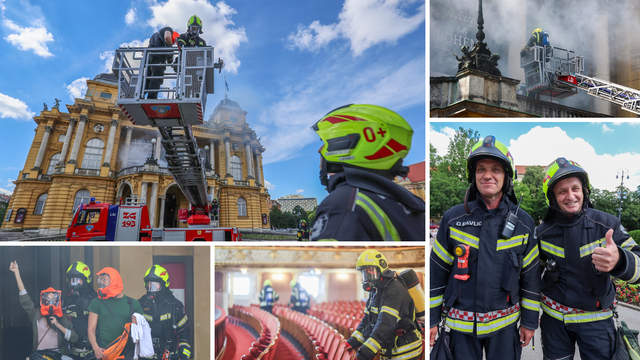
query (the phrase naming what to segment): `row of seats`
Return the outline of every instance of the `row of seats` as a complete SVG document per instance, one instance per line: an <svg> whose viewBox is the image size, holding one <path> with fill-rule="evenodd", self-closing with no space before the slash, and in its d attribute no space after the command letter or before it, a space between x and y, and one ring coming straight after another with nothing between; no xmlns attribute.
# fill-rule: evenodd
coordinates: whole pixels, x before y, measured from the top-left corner
<svg viewBox="0 0 640 360"><path fill-rule="evenodd" d="M311 357L316 360L350 360L355 358L355 350L347 347L345 337L332 327L324 322L312 316L295 311L283 306L275 306L273 312L280 320L283 325L283 329L294 337ZM373 358L378 359L379 357Z"/></svg>
<svg viewBox="0 0 640 360"><path fill-rule="evenodd" d="M246 307L238 305L234 305L229 311L230 316L235 317L245 322L255 330L260 335L258 341L252 343L251 347L246 354L241 357L241 360L271 360L275 359L275 354L280 334L281 327L280 322L276 317L268 312L262 310L258 307Z"/></svg>
<svg viewBox="0 0 640 360"><path fill-rule="evenodd" d="M364 312L365 302L361 301L337 301L333 302L325 302L317 304L309 310L309 314L327 323L334 328L338 330L338 332L346 338L349 338L358 326L364 316Z"/></svg>

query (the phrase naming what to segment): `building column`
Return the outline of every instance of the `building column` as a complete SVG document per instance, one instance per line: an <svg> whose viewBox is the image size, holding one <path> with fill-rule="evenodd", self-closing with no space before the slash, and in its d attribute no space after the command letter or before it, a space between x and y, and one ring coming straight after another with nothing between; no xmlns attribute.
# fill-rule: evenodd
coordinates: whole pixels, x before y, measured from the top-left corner
<svg viewBox="0 0 640 360"><path fill-rule="evenodd" d="M214 172L215 174L215 150L214 152L215 143L214 139L210 139L209 141L209 145L210 149L209 148L210 153L209 156L211 168Z"/></svg>
<svg viewBox="0 0 640 360"><path fill-rule="evenodd" d="M256 183L260 185L262 185L262 177L260 163L260 154L261 153L257 152L255 153L254 154L255 165L256 173Z"/></svg>
<svg viewBox="0 0 640 360"><path fill-rule="evenodd" d="M231 173L230 172L230 146L229 141L230 143L230 138L225 136L224 141L225 150L226 170L226 176L224 177L232 177Z"/></svg>
<svg viewBox="0 0 640 360"><path fill-rule="evenodd" d="M141 186L140 199L143 200L144 204L146 204L148 182L142 182Z"/></svg>
<svg viewBox="0 0 640 360"><path fill-rule="evenodd" d="M165 205L166 195L161 195L163 196L159 196L160 200L160 205L159 222L158 226L159 228L163 228L164 226L164 219Z"/></svg>
<svg viewBox="0 0 640 360"><path fill-rule="evenodd" d="M156 139L155 152L155 158L158 162L160 159L161 154L162 142L161 144L162 138L160 134L159 134Z"/></svg>
<svg viewBox="0 0 640 360"><path fill-rule="evenodd" d="M51 126L45 126L45 132L38 152L34 167L31 171L36 171L40 170L40 168L48 143L50 135L53 131L54 128Z"/></svg>
<svg viewBox="0 0 640 360"><path fill-rule="evenodd" d="M101 165L104 167L109 167L110 169L110 163L114 145L115 137L116 132L118 124L119 123L117 119L112 119L111 122L106 150L104 163Z"/></svg>
<svg viewBox="0 0 640 360"><path fill-rule="evenodd" d="M155 227L156 208L157 202L158 183L154 182L152 184L152 192L150 201L149 212L150 221L151 227Z"/></svg>
<svg viewBox="0 0 640 360"><path fill-rule="evenodd" d="M71 138L73 133L73 129L76 123L77 123L77 119L73 118L72 117L69 121L69 125L65 136L65 140L63 144L63 148L62 148L60 161L56 164L63 167L64 165L69 146Z"/></svg>
<svg viewBox="0 0 640 360"><path fill-rule="evenodd" d="M80 115L79 125L74 142L71 154L70 159L67 163L72 164L77 166L77 158L80 146L81 146L82 139L85 127L88 120L88 115Z"/></svg>
<svg viewBox="0 0 640 360"><path fill-rule="evenodd" d="M251 148L251 146L249 142L245 142L245 154L247 165L246 163L247 171L247 180L256 178L253 175L254 171L253 170L253 158Z"/></svg>
<svg viewBox="0 0 640 360"><path fill-rule="evenodd" d="M122 168L126 168L128 163L128 158L130 147L131 138L131 134L133 129L133 127L127 126L125 128L127 132L126 135L122 164Z"/></svg>

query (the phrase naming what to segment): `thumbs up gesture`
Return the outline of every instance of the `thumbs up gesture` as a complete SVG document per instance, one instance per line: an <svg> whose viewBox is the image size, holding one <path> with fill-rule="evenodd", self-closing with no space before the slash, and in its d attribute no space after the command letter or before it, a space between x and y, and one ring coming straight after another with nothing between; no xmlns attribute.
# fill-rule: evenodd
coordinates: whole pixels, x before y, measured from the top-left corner
<svg viewBox="0 0 640 360"><path fill-rule="evenodd" d="M613 229L609 229L605 235L606 241L606 247L597 247L594 251L592 257L592 261L596 269L603 272L608 272L612 270L617 264L619 260L619 254L617 246L613 240Z"/></svg>

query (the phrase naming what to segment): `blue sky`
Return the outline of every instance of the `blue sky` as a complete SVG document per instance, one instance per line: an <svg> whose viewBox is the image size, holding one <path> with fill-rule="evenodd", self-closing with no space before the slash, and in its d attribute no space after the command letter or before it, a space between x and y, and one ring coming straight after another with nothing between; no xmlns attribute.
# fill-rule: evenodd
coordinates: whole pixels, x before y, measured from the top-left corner
<svg viewBox="0 0 640 360"><path fill-rule="evenodd" d="M215 48L215 56L223 59L227 65L215 79L216 93L207 99L206 118L224 96L224 75L230 88L229 97L247 111L247 121L260 137L264 148L264 175L273 198L295 193L318 198L319 202L327 195L318 180L320 139L309 127L328 111L347 103L368 103L388 107L403 116L414 129L413 144L404 164L412 164L425 160L425 2L417 0L321 0L256 2L247 0L214 2L203 0L143 0L102 2L68 1L0 0L0 63L5 68L0 83L0 131L5 135L0 143L0 192L10 192L19 170L23 168L35 126L32 117L42 111L44 101L51 107L55 98L61 99L62 106L73 103L72 98L84 96L86 79L109 70L114 49L122 45L144 46L155 31L166 25L181 33L185 31L187 19L195 13L203 19L203 39Z"/></svg>
<svg viewBox="0 0 640 360"><path fill-rule="evenodd" d="M587 170L592 184L599 189L615 190L616 186L620 185L620 179L616 179L618 169L628 169L629 179L624 181L624 186L634 191L640 184L640 123L624 122L517 122L504 120L500 122L430 122L429 142L438 149L438 155L446 155L448 142L457 128L461 127L477 130L481 136L493 135L510 149L516 165L539 165L546 166L558 157L563 157L577 162Z"/></svg>

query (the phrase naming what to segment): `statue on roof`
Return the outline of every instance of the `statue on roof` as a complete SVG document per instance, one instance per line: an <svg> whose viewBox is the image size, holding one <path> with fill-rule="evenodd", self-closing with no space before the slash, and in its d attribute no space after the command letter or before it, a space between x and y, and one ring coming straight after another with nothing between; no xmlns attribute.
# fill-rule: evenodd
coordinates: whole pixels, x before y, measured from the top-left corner
<svg viewBox="0 0 640 360"><path fill-rule="evenodd" d="M55 106L54 104L53 108L58 109L59 109L60 104L60 100L56 98L54 99L55 101Z"/></svg>

